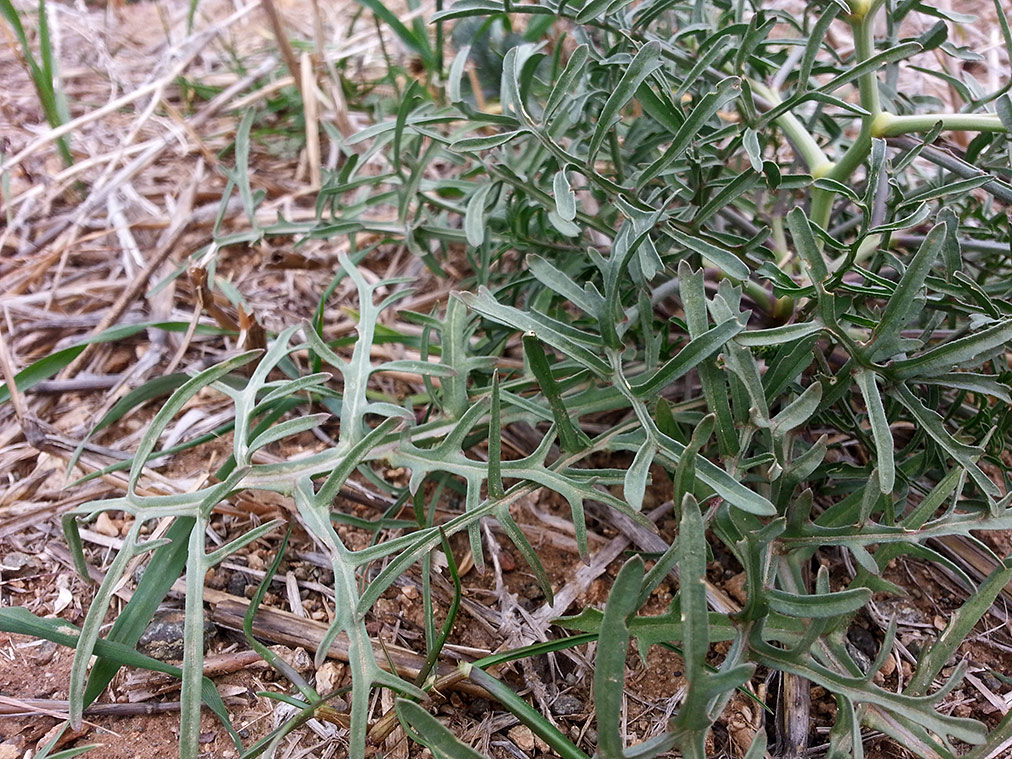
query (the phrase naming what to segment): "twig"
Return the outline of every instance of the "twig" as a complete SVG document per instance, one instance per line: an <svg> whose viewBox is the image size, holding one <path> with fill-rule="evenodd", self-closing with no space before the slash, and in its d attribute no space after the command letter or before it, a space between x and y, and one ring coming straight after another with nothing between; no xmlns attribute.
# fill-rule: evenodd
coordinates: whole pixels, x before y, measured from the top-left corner
<svg viewBox="0 0 1012 759"><path fill-rule="evenodd" d="M63 720L68 718L69 701L50 699L13 699L0 695L0 716L15 717L32 716L42 714ZM83 713L87 716L129 716L161 714L179 711L181 702L172 702L106 703L89 705ZM225 704L242 704L242 699L235 697L225 697Z"/></svg>
<svg viewBox="0 0 1012 759"><path fill-rule="evenodd" d="M289 612L263 607L257 611L253 624L253 630L256 637L272 642L294 647L298 646L315 651L322 641L328 629L328 625L314 620L302 618ZM245 601L220 591L205 588L205 597L215 606L209 617L216 624L227 629L240 630L248 605ZM379 666L389 669L388 656L400 676L410 679L417 675L424 663L424 658L407 649L385 642L385 651L381 651L379 645L373 645ZM327 655L345 662L349 661L349 642L342 634L331 645ZM484 690L462 681L453 688L481 696L487 696ZM456 667L441 662L437 667L440 678L455 675Z"/></svg>
<svg viewBox="0 0 1012 759"><path fill-rule="evenodd" d="M49 394L61 394L71 392L84 392L109 389L117 385L122 379L122 375L118 374L81 376L63 380L44 380L35 384L31 389L32 393Z"/></svg>

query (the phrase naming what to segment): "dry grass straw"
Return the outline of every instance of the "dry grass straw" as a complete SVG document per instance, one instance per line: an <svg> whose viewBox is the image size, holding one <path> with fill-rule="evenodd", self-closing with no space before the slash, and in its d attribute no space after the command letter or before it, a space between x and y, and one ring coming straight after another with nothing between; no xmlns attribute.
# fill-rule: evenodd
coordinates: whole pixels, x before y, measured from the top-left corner
<svg viewBox="0 0 1012 759"><path fill-rule="evenodd" d="M187 4L112 7L102 10L53 6L50 13L65 19L61 61L76 117L58 129L32 127L29 118L11 126L2 170L11 179L2 210L11 221L0 233L0 291L4 300L12 367L19 369L74 339L98 334L110 325L147 318L187 320L196 305L183 280L169 284L161 296L140 297L210 242L224 183L217 157L231 142L238 116L293 85L307 92L307 148L305 156L271 155L257 146L251 182L268 196L258 212L258 223L270 224L282 208L287 219L314 219L312 190L319 186L323 169L334 168L335 150L322 155L318 122L328 119L346 132L362 127L361 121L319 88L339 92L335 64L349 61L359 73L379 70L374 27L366 24L343 43L302 59L289 76L279 75L275 41L285 28L278 9L252 3L236 8L202 2L196 32L185 35ZM289 291L291 275L265 268L241 255L233 269L226 251L220 268L257 311L256 295ZM289 18L314 19L309 31L293 26L294 35L339 39L350 3L329 5L324 19L317 6L287 9ZM82 376L106 377L114 347L93 345L61 374L64 380ZM272 300L257 316L276 326L305 315L306 303L294 313ZM53 146L60 136L70 136L77 162L67 169L54 169ZM195 104L179 82L222 88L220 93L203 105ZM230 202L224 210L223 229L240 229L247 225L240 202ZM65 329L39 329L40 322L64 319ZM310 262L321 246L305 246L301 259ZM300 164L309 167L309 187L298 177ZM87 334L73 328L84 319L92 324ZM17 71L15 61L0 60L3 70ZM239 59L248 73L240 77L232 70ZM164 367L152 361L147 377ZM319 290L307 285L305 295L314 298ZM266 243L259 250L268 258L272 252ZM41 404L52 408L56 399L48 398ZM313 278L326 282L325 270ZM131 385L145 379L134 374Z"/></svg>

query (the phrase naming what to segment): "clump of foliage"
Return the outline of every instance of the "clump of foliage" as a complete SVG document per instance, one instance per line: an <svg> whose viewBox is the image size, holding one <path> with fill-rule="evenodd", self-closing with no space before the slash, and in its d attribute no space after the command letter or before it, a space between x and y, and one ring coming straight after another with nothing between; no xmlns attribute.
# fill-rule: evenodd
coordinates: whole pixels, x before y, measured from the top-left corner
<svg viewBox="0 0 1012 759"><path fill-rule="evenodd" d="M843 640L852 621L874 593L904 593L881 575L889 561L903 554L964 573L927 541L1012 527L1007 465L1010 390L1005 351L1012 336L1008 252L1010 85L989 93L964 68L962 78L921 69L909 59L929 49L964 60L975 54L949 40L967 18L914 2L822 0L796 16L760 2L461 0L435 16L437 46L402 24L395 29L423 59L425 80L404 88L395 116L348 141L344 166L322 189L318 222L250 232L349 238L352 248L335 280L351 278L359 295L358 335L350 354L320 338L328 291L314 320L274 336L266 353L237 355L182 383L159 413L134 457L127 496L80 507L65 523L78 556L77 520L117 508L137 517L80 631L70 697L74 721L115 670L115 647L132 646L158 601L184 566L188 580L182 754L196 756L200 700L216 701L201 679L201 580L208 568L274 527L268 524L208 554L202 538L213 506L238 491L264 489L288 495L333 561L337 614L327 640L346 632L351 642L350 756L365 755L369 691L382 686L399 692L398 714L410 735L440 757L477 756L420 706L435 681L407 682L380 669L366 632L365 615L396 578L417 561L428 574L432 552L454 533L467 531L476 562L482 564L481 518L498 519L551 598L549 579L509 508L541 487L568 500L580 549L587 555L585 504L594 501L652 528L640 511L654 477L672 477L679 528L676 540L649 567L638 557L623 565L604 610L587 609L559 623L581 635L516 653L517 657L597 639L594 700L601 758L650 757L675 749L691 759L704 759L705 737L732 697L761 667L832 692L838 706L827 757L863 757L861 729L880 730L920 757L984 756L1012 735L1010 717L993 729L937 708L963 674L934 682L960 643L1012 577L1012 561L1002 557L920 658L913 678L897 693L872 682L893 645L894 627L887 629L880 659L862 667ZM209 486L192 493L153 497L134 492L166 426L192 395L209 386L229 395L235 408L233 457ZM471 275L442 311L406 316L422 327L420 338L378 328L380 315L407 292L396 282L369 283L356 269L365 233L405 245L435 273L464 250ZM630 748L620 730L621 684L629 643L678 645L689 686L665 734ZM417 526L361 550L347 548L334 528L334 496L355 471L406 504L414 498ZM569 738L484 670L503 655L461 668L565 757L586 756ZM442 69L442 26L479 19L508 42L491 63L500 86L467 72L491 53L462 47ZM340 418L340 435L328 451L282 464L255 464L253 452L333 416ZM717 544L744 567L747 602L740 610L717 607L705 582L706 560ZM152 549L155 568L104 642L98 632L130 558ZM369 377L386 368L437 378L424 398L376 398ZM964 100L958 112L941 112L931 97L907 95L900 83L913 67L939 78ZM520 421L544 431L544 443L519 460L501 459L500 431ZM424 497L426 483L462 489L464 511L439 524ZM658 618L638 614L652 590L676 567L681 583L669 610ZM373 363L369 348L379 339L410 345L435 361ZM141 524L169 514L178 520L162 542L142 542ZM852 577L832 577L821 560L845 554L857 569ZM901 39L902 22L913 15L934 17L929 32ZM407 488L380 481L378 465L411 471ZM309 717L323 701L305 682L297 701ZM446 635L430 620L426 652L434 660ZM504 354L524 358L524 370L495 370ZM844 54L826 41L830 29L854 42ZM728 643L718 667L708 666L711 643ZM767 737L760 730L748 756L763 757ZM381 560L385 568L364 582L364 568ZM969 133L965 149L949 140L953 131ZM321 413L285 416L309 403ZM1007 48L1012 37L996 2ZM91 655L102 656L88 681Z"/></svg>

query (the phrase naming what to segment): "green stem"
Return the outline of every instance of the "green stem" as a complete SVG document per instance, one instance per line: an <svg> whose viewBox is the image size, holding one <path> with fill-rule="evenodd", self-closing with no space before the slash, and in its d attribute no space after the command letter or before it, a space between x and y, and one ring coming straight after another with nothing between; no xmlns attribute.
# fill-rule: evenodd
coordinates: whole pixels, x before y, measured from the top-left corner
<svg viewBox="0 0 1012 759"><path fill-rule="evenodd" d="M833 201L835 197L835 193L829 190L816 187L812 189L812 198L810 216L813 222L817 224L824 229L828 228L831 215Z"/></svg>
<svg viewBox="0 0 1012 759"><path fill-rule="evenodd" d="M873 56L875 51L873 21L874 23L874 8L869 11L856 20L851 22L854 36L855 50L855 64L860 64ZM864 119L874 118L882 111L879 93L879 83L875 71L868 71L861 75L858 80L859 93L861 106L872 115Z"/></svg>
<svg viewBox="0 0 1012 759"><path fill-rule="evenodd" d="M788 245L784 227L784 216L778 215L771 218L771 233L777 258L777 266L781 268L786 268L793 257L793 251Z"/></svg>
<svg viewBox="0 0 1012 759"><path fill-rule="evenodd" d="M832 169L833 163L825 153L811 134L794 114L789 112L779 116L775 120L808 168L810 173L816 177L824 176ZM775 90L759 82L751 81L750 85L754 93L767 100L775 106L783 102Z"/></svg>
<svg viewBox="0 0 1012 759"><path fill-rule="evenodd" d="M873 120L866 118L862 122L861 129L858 135L839 161L831 167L825 176L836 181L846 184L855 170L865 161L871 150L873 131ZM820 188L813 188L811 219L825 230L829 227L832 205L836 192Z"/></svg>
<svg viewBox="0 0 1012 759"><path fill-rule="evenodd" d="M948 131L1002 132L1008 131L997 115L986 114L941 113L899 116L883 112L874 119L872 127L872 137L893 137L909 133L930 131L937 123L941 122L943 130Z"/></svg>
<svg viewBox="0 0 1012 759"><path fill-rule="evenodd" d="M839 161L831 167L826 176L841 183L846 183L855 170L865 161L871 150L871 141L874 134L874 126L882 113L876 72L870 71L859 76L858 85L861 105L868 113L862 120L860 133ZM850 21L853 32L855 47L855 64L859 65L874 55L874 15L880 4L854 0L851 4L852 14ZM813 189L811 217L813 221L824 228L828 228L835 194L832 190Z"/></svg>

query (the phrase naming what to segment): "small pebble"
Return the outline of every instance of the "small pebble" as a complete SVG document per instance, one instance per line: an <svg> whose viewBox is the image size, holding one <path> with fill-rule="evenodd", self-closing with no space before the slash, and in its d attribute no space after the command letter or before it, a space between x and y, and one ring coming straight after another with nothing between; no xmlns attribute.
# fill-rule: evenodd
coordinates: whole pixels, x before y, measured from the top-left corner
<svg viewBox="0 0 1012 759"><path fill-rule="evenodd" d="M490 714L491 707L490 702L486 699L478 697L470 701L467 706L467 711L468 715L475 719L482 719Z"/></svg>
<svg viewBox="0 0 1012 759"><path fill-rule="evenodd" d="M576 696L569 694L560 695L551 705L550 709L552 713L557 716L570 716L576 714L582 714L585 710L584 702Z"/></svg>
<svg viewBox="0 0 1012 759"><path fill-rule="evenodd" d="M138 651L159 660L166 661L182 659L184 646L185 612L178 610L169 610L156 613L138 642ZM203 640L205 650L215 632L214 624L204 618Z"/></svg>
<svg viewBox="0 0 1012 759"><path fill-rule="evenodd" d="M248 576L241 572L233 572L228 581L226 589L229 594L240 597L246 597L246 587L250 584Z"/></svg>
<svg viewBox="0 0 1012 759"><path fill-rule="evenodd" d="M878 645L874 636L865 628L858 625L852 625L846 634L853 646L869 657L874 658L878 649Z"/></svg>
<svg viewBox="0 0 1012 759"><path fill-rule="evenodd" d="M102 511L98 516L93 526L94 531L100 534L110 537L118 537L120 533L120 526L114 522L107 512Z"/></svg>
<svg viewBox="0 0 1012 759"><path fill-rule="evenodd" d="M0 559L0 569L9 572L18 573L24 571L33 569L37 562L32 556L18 551L10 551L2 555L2 559Z"/></svg>
<svg viewBox="0 0 1012 759"><path fill-rule="evenodd" d="M312 658L304 648L300 647L293 649L280 645L268 647L277 654L300 674L305 675L312 671L314 666Z"/></svg>
<svg viewBox="0 0 1012 759"><path fill-rule="evenodd" d="M43 642L34 649L32 656L33 663L41 666L49 663L54 657L58 649L58 645L54 642L48 640Z"/></svg>
<svg viewBox="0 0 1012 759"><path fill-rule="evenodd" d="M345 670L345 664L331 661L327 661L316 671L316 682L317 690L322 694L328 694L339 688L344 676Z"/></svg>
<svg viewBox="0 0 1012 759"><path fill-rule="evenodd" d="M736 600L743 605L747 603L747 594L745 590L746 574L744 571L733 576L725 582L724 587L727 592Z"/></svg>
<svg viewBox="0 0 1012 759"><path fill-rule="evenodd" d="M535 745L535 737L531 729L524 725L517 725L510 729L507 734L510 739L523 751L529 751L533 749Z"/></svg>
<svg viewBox="0 0 1012 759"><path fill-rule="evenodd" d="M1002 682L992 674L986 671L981 677L982 682L991 690L998 693L1002 688Z"/></svg>

